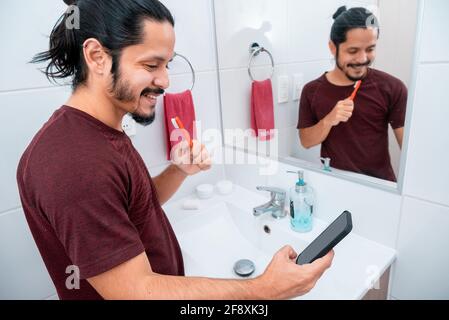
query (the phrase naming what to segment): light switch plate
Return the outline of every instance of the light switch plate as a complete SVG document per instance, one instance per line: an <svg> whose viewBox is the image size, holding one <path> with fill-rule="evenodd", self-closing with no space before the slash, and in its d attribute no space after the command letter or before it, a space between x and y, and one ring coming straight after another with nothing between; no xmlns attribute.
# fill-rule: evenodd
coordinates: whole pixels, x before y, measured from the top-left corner
<svg viewBox="0 0 449 320"><path fill-rule="evenodd" d="M282 104L283 103L287 103L289 100L289 77L287 76L280 76L278 79L278 103Z"/></svg>
<svg viewBox="0 0 449 320"><path fill-rule="evenodd" d="M122 121L122 128L125 133L130 137L132 137L136 135L137 134L136 127L136 121L129 115L125 115Z"/></svg>
<svg viewBox="0 0 449 320"><path fill-rule="evenodd" d="M296 74L294 75L293 88L293 99L294 101L298 101L300 98L304 84L304 74Z"/></svg>

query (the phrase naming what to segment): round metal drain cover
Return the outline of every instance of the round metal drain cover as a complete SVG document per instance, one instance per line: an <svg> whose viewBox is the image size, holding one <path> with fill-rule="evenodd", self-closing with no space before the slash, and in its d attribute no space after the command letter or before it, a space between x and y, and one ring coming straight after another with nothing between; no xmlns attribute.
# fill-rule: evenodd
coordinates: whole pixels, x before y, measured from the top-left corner
<svg viewBox="0 0 449 320"><path fill-rule="evenodd" d="M244 259L236 262L234 266L234 272L239 276L244 277L248 277L252 275L255 271L255 265L252 261L245 259Z"/></svg>

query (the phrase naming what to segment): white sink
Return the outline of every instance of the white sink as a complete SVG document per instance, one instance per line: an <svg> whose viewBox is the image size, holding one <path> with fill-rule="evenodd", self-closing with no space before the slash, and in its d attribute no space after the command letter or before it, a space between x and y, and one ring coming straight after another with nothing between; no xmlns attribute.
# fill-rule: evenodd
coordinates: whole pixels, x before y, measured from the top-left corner
<svg viewBox="0 0 449 320"><path fill-rule="evenodd" d="M269 200L265 197L240 187L236 186L234 193L228 196L216 196L212 199L201 201L202 208L197 211L185 211L181 209L184 199L169 204L164 207L180 243L184 259L186 275L191 276L232 279L241 278L233 272L233 266L239 259L249 259L256 264L256 272L250 277L255 277L262 274L275 252L286 245L290 245L299 253L323 231L327 224L317 219L314 220L314 230L307 234L299 234L291 230L288 217L279 221L268 215L257 218L252 215L252 208ZM394 261L395 251L352 233L336 247L333 265L320 280L312 291L298 299L361 299L373 284ZM341 213L336 213L336 217Z"/></svg>
<svg viewBox="0 0 449 320"><path fill-rule="evenodd" d="M254 262L256 266L256 272L253 277L262 273L274 254L287 243L306 246L306 242L291 234L285 233L279 228L279 224L267 219L255 219L250 212L245 212L229 202L221 202L178 223L172 218L173 227L183 250L187 275L201 276L205 275L218 278L239 278L233 272L234 263L241 259L248 259ZM270 234L265 232L264 228L269 228Z"/></svg>

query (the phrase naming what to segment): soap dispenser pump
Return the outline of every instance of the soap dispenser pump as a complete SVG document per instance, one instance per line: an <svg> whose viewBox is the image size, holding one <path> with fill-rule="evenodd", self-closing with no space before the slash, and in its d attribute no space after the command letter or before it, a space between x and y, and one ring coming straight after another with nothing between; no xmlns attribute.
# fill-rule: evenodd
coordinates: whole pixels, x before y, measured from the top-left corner
<svg viewBox="0 0 449 320"><path fill-rule="evenodd" d="M293 173L298 174L298 180L294 187L290 188L290 210L291 226L294 231L302 233L306 233L311 231L313 226L313 220L312 220L314 200L314 193L312 188L308 186L304 179L304 171L301 170L296 172L292 171L288 171L288 173Z"/></svg>

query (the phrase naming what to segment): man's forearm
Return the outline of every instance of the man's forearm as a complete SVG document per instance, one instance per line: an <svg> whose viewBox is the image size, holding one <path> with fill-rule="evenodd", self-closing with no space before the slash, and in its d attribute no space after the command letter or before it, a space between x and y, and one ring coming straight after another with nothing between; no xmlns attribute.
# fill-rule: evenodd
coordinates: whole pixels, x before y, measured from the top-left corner
<svg viewBox="0 0 449 320"><path fill-rule="evenodd" d="M404 128L399 128L394 130L395 135L400 148L402 149L403 144Z"/></svg>
<svg viewBox="0 0 449 320"><path fill-rule="evenodd" d="M250 300L269 299L264 290L260 286L258 278L247 280L224 280L203 278L183 277L156 275L152 275L147 278L146 285L147 298L151 300Z"/></svg>
<svg viewBox="0 0 449 320"><path fill-rule="evenodd" d="M308 149L319 145L326 140L332 128L333 127L324 120L321 120L318 124L312 127L300 130L300 137L301 143L304 148Z"/></svg>
<svg viewBox="0 0 449 320"><path fill-rule="evenodd" d="M161 205L165 204L176 192L185 180L187 178L187 174L184 173L174 165L170 165L167 169L158 176L153 179L159 199Z"/></svg>
<svg viewBox="0 0 449 320"><path fill-rule="evenodd" d="M161 300L165 299L174 300L196 300L209 299L218 300L222 299L229 300L240 300L261 299L282 298L285 296L280 296L275 286L271 285L272 281L268 280L262 275L256 278L247 280L226 280L195 277L189 277L162 275L153 272L149 263L147 255L144 251L142 254L104 273L88 279L89 282L102 297L107 300L125 299L126 300ZM267 290L268 286L271 290Z"/></svg>

